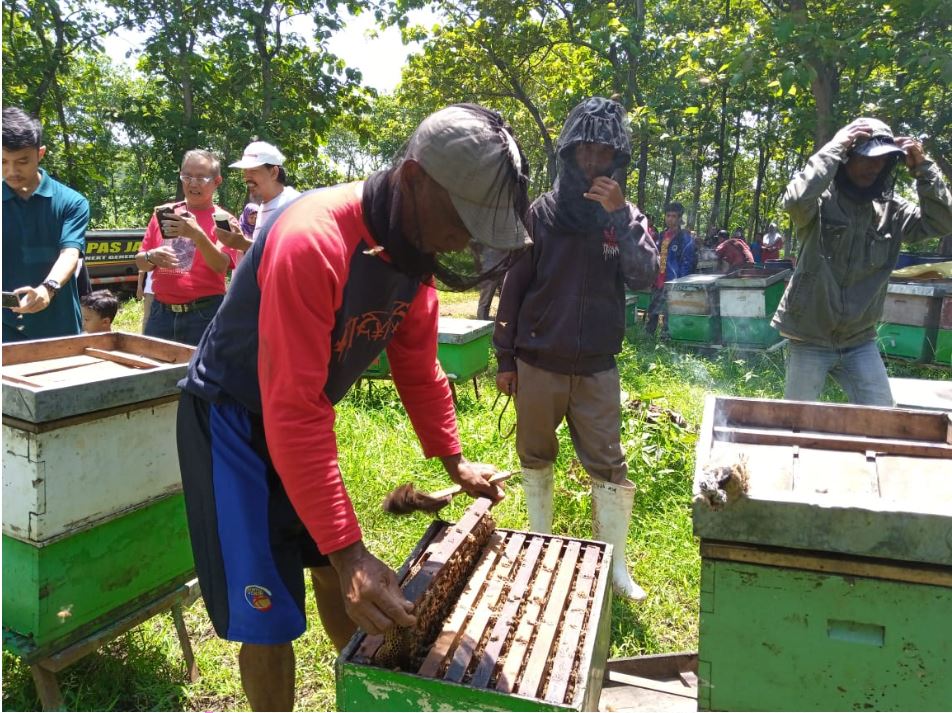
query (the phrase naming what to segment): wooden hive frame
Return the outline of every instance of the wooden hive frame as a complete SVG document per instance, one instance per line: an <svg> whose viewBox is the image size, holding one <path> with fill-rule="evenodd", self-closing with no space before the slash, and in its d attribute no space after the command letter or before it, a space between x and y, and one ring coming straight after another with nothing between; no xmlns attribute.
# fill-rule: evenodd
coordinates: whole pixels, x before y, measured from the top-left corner
<svg viewBox="0 0 952 713"><path fill-rule="evenodd" d="M493 531L478 556L473 558L472 571L437 631L431 636L411 668L396 672L373 665L384 637L357 634L338 660L338 706L341 710L403 708L429 709L448 704L462 710L591 710L597 705L609 642L611 545L568 538L506 530ZM456 528L436 522L404 566L404 584L436 544L437 549L454 530L465 524L465 517ZM355 698L355 679L360 679L376 696Z"/></svg>

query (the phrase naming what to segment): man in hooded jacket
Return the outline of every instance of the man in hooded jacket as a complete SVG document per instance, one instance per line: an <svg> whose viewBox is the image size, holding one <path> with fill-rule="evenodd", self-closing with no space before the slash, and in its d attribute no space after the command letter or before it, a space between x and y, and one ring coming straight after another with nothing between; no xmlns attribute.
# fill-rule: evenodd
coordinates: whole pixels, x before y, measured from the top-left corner
<svg viewBox="0 0 952 713"><path fill-rule="evenodd" d="M624 555L636 488L627 476L627 465L620 441L620 381L614 356L621 351L625 320L624 285L636 291L652 284L658 269L658 253L647 232L647 220L638 208L626 201L619 183L632 156L623 107L614 101L597 97L583 101L571 111L558 140L558 173L553 190L539 197L531 206L528 225L534 245L511 266L503 286L493 340L498 360L497 389L515 396L517 412L517 445L531 528L539 533L552 531L553 466L558 450L556 427L566 418L575 450L592 479L593 530L597 538L613 544L616 553L612 570L614 589L625 597L641 600L646 594L629 576Z"/></svg>
<svg viewBox="0 0 952 713"><path fill-rule="evenodd" d="M818 399L829 373L841 384L851 403L892 406L893 401L885 367L876 345L876 325L882 314L888 281L903 241L916 241L952 232L952 197L937 168L924 154L920 142L908 137L894 137L889 125L873 118L859 118L841 129L834 138L809 159L807 166L790 181L783 198L802 245L795 271L771 324L790 340L786 370L785 399L811 401ZM916 180L919 206L893 195L895 169L901 157Z"/></svg>

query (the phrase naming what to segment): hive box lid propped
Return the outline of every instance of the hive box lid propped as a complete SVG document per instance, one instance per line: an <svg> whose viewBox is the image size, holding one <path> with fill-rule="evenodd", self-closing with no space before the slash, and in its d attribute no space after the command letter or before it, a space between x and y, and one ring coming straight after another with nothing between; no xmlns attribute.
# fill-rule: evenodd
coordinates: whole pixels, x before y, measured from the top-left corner
<svg viewBox="0 0 952 713"><path fill-rule="evenodd" d="M875 407L709 396L706 402L701 435L697 448L693 509L694 533L703 539L755 544L952 566L952 420L947 413ZM713 509L700 484L710 481L709 467L738 464L744 457L750 485L746 496L731 499L721 509Z"/></svg>
<svg viewBox="0 0 952 713"><path fill-rule="evenodd" d="M6 344L2 345L3 367L2 411L4 415L32 425L178 394L177 383L185 374L193 348L179 343L122 332L111 332Z"/></svg>

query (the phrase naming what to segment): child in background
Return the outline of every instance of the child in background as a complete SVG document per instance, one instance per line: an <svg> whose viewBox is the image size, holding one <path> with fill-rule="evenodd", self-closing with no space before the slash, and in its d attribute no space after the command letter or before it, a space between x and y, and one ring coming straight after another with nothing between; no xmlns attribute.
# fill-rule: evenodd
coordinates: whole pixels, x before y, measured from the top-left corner
<svg viewBox="0 0 952 713"><path fill-rule="evenodd" d="M119 306L117 298L108 290L96 290L81 298L81 308L83 320L83 332L88 333L108 332L112 331L112 323L116 316Z"/></svg>

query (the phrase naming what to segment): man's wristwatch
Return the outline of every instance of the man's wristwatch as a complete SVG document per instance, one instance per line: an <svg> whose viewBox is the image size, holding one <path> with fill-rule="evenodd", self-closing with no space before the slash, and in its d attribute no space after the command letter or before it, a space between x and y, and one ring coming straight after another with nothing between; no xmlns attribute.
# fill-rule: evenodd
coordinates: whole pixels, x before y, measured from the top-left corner
<svg viewBox="0 0 952 713"><path fill-rule="evenodd" d="M41 285L46 288L51 302L61 288L61 284L57 281L52 279L47 279Z"/></svg>
<svg viewBox="0 0 952 713"><path fill-rule="evenodd" d="M155 265L151 257L151 251L145 251L144 258L147 263Z"/></svg>

